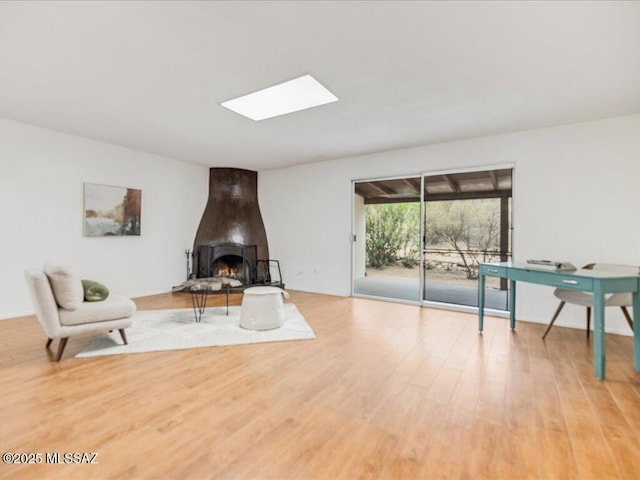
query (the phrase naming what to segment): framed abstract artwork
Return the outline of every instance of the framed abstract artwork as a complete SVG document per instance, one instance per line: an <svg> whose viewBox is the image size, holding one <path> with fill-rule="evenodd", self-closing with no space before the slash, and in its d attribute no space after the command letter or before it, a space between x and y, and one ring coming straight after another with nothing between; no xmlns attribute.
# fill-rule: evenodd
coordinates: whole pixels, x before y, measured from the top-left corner
<svg viewBox="0 0 640 480"><path fill-rule="evenodd" d="M84 183L84 236L90 237L113 236L140 236L141 228L141 190L114 186Z"/></svg>

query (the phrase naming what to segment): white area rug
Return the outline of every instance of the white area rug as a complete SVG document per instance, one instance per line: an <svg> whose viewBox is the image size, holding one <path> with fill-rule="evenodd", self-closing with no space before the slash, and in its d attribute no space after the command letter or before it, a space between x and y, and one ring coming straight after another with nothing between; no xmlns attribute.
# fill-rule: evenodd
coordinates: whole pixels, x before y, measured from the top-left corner
<svg viewBox="0 0 640 480"><path fill-rule="evenodd" d="M229 315L227 316L225 307L207 308L199 324L195 322L193 309L139 311L134 315L132 326L125 330L129 345L123 345L119 332L114 331L101 337L85 349L76 355L76 357L85 357L170 350L188 349L206 347L297 340L315 338L315 334L294 304L285 304L286 321L283 326L274 330L260 331L247 330L239 326L240 314L240 307L236 306L229 307Z"/></svg>

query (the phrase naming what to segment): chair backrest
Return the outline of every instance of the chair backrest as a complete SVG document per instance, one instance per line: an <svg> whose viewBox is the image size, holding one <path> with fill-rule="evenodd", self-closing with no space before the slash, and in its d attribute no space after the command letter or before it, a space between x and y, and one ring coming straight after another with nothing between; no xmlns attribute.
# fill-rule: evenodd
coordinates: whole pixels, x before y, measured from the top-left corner
<svg viewBox="0 0 640 480"><path fill-rule="evenodd" d="M61 326L60 322L57 304L47 276L42 271L34 269L25 270L25 278L27 282L33 303L36 310L36 315L45 332L49 338L55 338Z"/></svg>

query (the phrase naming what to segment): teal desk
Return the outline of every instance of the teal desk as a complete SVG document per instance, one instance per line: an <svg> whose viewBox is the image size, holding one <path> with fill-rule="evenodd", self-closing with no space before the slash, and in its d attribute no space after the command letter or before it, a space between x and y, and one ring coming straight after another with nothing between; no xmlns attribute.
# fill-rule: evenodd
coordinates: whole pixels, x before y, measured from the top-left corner
<svg viewBox="0 0 640 480"><path fill-rule="evenodd" d="M580 269L572 271L558 271L525 263L500 262L502 263L480 263L479 268L479 290L478 305L479 329L481 333L483 329L485 287L485 277L490 276L508 279L510 284L509 304L511 308L510 315L510 328L515 330L516 306L516 285L518 281L593 293L594 335L594 354L595 374L598 379L605 379L605 294L632 292L633 302L634 346L634 364L635 370L640 372L640 276L627 275L611 272Z"/></svg>

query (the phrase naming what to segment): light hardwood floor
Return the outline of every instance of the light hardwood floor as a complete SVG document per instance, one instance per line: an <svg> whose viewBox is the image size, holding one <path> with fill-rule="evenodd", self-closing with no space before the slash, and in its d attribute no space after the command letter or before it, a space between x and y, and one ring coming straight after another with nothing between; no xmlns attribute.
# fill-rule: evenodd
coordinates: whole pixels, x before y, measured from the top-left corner
<svg viewBox="0 0 640 480"><path fill-rule="evenodd" d="M471 479L562 478L640 478L640 374L634 372L631 337L607 335L607 380L598 382L593 375L592 348L583 331L555 327L543 343L543 325L519 323L516 332L509 331L507 320L487 317L484 335L477 332L477 316L378 301L293 292L291 298L318 336L312 340L77 359L72 357L96 338L71 339L61 363L53 363L44 347L45 337L33 317L0 321L0 451L5 452L98 452L98 465L0 465L1 478L241 478L324 479L467 478ZM139 309L189 307L189 298L179 293L138 299ZM212 297L212 303L220 303L224 297Z"/></svg>

